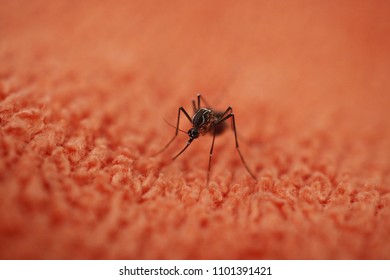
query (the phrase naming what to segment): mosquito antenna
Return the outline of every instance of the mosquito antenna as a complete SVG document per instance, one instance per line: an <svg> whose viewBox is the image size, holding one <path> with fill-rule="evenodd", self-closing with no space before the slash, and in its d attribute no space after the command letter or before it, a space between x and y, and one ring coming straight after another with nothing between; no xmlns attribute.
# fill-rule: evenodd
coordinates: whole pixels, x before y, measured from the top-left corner
<svg viewBox="0 0 390 280"><path fill-rule="evenodd" d="M187 143L185 147L175 156L173 157L173 161L174 160L182 154L188 147L192 142L193 139L190 139Z"/></svg>
<svg viewBox="0 0 390 280"><path fill-rule="evenodd" d="M183 133L187 134L187 132L179 128L178 128L170 123L165 119L163 118L164 121L170 126L176 129L179 129L177 130Z"/></svg>

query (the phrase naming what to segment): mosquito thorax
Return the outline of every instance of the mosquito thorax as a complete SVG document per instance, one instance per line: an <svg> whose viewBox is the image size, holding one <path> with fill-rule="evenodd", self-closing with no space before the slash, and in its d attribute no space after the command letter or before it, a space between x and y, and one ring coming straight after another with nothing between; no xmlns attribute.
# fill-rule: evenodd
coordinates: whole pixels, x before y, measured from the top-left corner
<svg viewBox="0 0 390 280"><path fill-rule="evenodd" d="M200 108L194 115L192 118L192 123L194 127L200 127L205 126L209 124L211 120L212 112L210 109L204 108Z"/></svg>

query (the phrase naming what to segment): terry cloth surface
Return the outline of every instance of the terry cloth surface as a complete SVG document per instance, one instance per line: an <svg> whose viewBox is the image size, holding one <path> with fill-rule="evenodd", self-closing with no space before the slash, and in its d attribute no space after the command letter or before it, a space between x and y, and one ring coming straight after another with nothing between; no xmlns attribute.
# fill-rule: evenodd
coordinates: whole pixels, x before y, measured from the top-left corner
<svg viewBox="0 0 390 280"><path fill-rule="evenodd" d="M0 1L0 258L5 259L258 259L388 259L390 255L390 78L389 1L297 1L280 3L272 1L118 1L112 3L101 1L15 1ZM164 119L175 126L179 105L192 114L191 102L199 91L217 111L233 106L241 151L258 180L254 181L244 168L236 151L231 129L216 139L209 187L205 185L211 137L207 135L195 140L181 156L172 162L171 158L184 147L189 137L182 132L166 151L155 157L150 156L163 147L175 133ZM188 130L191 123L182 115L180 129Z"/></svg>

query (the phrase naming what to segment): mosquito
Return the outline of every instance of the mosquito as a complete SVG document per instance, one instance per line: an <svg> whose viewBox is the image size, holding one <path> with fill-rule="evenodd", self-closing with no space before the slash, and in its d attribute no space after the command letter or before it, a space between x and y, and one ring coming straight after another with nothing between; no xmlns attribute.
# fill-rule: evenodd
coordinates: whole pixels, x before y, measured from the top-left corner
<svg viewBox="0 0 390 280"><path fill-rule="evenodd" d="M176 126L174 126L176 130L172 139L158 152L155 155L159 154L166 150L175 139L180 131L188 134L189 139L183 149L178 154L173 157L173 161L178 157L189 147L191 143L201 135L210 134L213 136L210 150L207 175L207 185L209 182L211 165L211 161L213 153L215 138L226 130L226 120L231 119L232 121L232 126L234 133L236 149L237 150L242 163L251 177L255 180L257 180L253 173L249 168L239 148L235 119L232 107L229 106L224 112L216 111L212 110L211 108L200 94L197 94L197 102L192 100L194 115L191 117L183 107L179 107ZM191 122L192 126L187 133L179 128L181 113ZM201 107L201 100L206 106L207 107Z"/></svg>

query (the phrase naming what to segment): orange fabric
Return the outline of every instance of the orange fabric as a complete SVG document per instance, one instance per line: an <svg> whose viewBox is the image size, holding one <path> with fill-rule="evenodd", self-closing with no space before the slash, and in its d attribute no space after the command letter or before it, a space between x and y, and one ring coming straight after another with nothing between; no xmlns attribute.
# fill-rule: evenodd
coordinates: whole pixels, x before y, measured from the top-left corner
<svg viewBox="0 0 390 280"><path fill-rule="evenodd" d="M389 1L297 1L280 3L272 1L127 1L111 3L100 1L1 1L0 11L0 259L109 259L113 258L148 259L260 258L283 259L388 259L390 255L390 169L389 76L390 70ZM205 183L211 136L201 136L173 163L170 158L184 147L188 137L181 133L168 149L156 158L150 156L168 142L175 132L163 119L175 125L179 105L192 113L191 101L199 91L218 111L233 106L242 154L258 179L254 181L245 170L235 149L233 131L228 131L216 139L209 187ZM190 123L182 116L181 129L188 130Z"/></svg>

